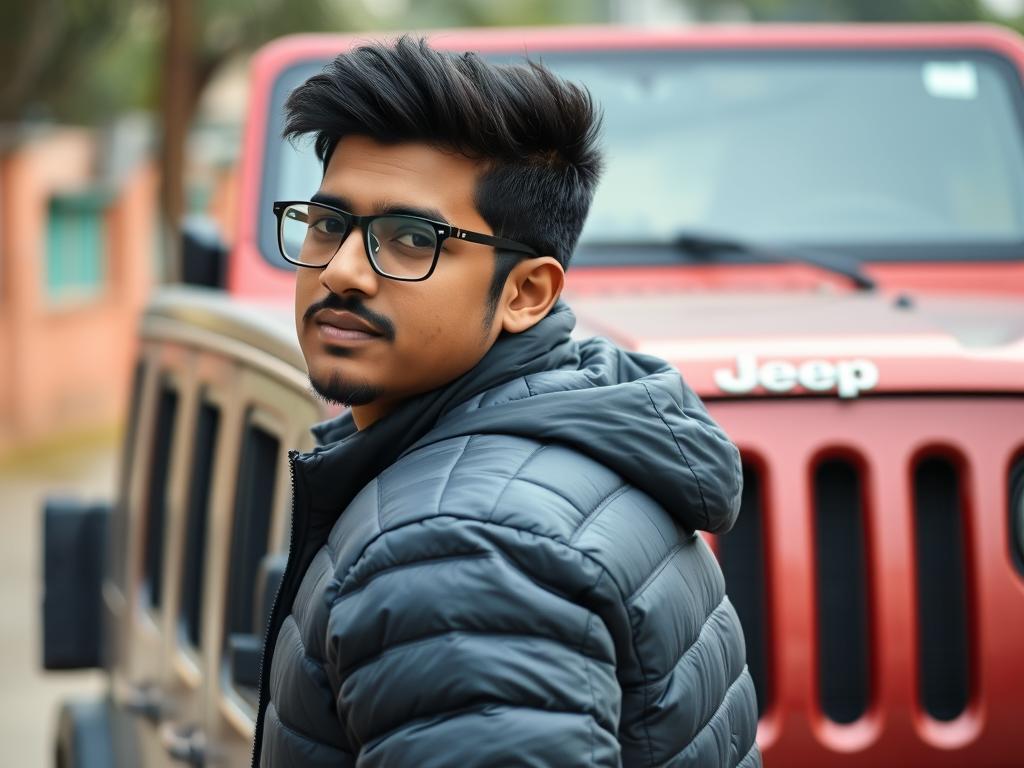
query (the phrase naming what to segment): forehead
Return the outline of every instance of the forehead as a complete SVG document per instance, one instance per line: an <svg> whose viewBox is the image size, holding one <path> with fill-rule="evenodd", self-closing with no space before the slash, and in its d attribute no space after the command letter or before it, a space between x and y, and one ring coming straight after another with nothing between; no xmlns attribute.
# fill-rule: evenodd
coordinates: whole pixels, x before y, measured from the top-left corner
<svg viewBox="0 0 1024 768"><path fill-rule="evenodd" d="M457 153L441 150L428 144L416 142L393 144L383 144L365 136L347 136L340 140L333 153L320 187L320 192L347 200L357 214L374 213L371 209L382 203L436 208L447 216L455 217L475 211L474 197L477 181L482 171L482 162Z"/></svg>

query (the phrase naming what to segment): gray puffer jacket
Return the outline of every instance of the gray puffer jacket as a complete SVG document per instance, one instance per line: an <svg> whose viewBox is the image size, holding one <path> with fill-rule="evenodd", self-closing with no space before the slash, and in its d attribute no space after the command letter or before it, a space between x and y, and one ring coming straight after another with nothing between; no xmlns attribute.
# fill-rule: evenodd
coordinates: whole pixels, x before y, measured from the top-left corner
<svg viewBox="0 0 1024 768"><path fill-rule="evenodd" d="M418 397L361 433L346 414L314 429L321 446L306 454L291 453L294 487L292 550L269 628L253 762L264 766L471 767L480 766L758 766L756 697L746 668L743 635L716 561L696 530L726 531L737 514L742 483L738 453L676 371L660 360L624 352L605 340L573 341L573 313L560 302L548 317L524 334L501 337L477 367L444 388Z"/></svg>

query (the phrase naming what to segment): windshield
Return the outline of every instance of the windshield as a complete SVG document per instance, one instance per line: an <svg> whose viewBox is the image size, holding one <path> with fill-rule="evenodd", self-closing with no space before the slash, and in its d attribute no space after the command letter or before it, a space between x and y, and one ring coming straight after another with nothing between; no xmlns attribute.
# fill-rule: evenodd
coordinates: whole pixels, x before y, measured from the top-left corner
<svg viewBox="0 0 1024 768"><path fill-rule="evenodd" d="M680 231L710 232L754 242L837 247L865 259L977 257L979 247L990 256L1019 256L1024 234L1024 167L1019 98L1021 85L1011 64L990 53L965 51L876 52L676 51L546 53L540 58L559 74L585 84L603 108L606 166L573 263L662 263L685 260L671 245ZM304 199L315 191L322 173L308 142L297 148L275 141L268 157L267 199ZM275 94L276 103L323 64L318 62L293 68L282 76Z"/></svg>

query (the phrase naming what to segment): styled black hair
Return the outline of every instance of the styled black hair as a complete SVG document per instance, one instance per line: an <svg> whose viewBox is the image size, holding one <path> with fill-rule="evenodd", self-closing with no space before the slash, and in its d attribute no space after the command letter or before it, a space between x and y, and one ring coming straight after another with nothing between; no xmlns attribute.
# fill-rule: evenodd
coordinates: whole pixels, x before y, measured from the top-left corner
<svg viewBox="0 0 1024 768"><path fill-rule="evenodd" d="M286 103L285 137L294 140L313 133L317 155L325 169L340 138L352 134L368 136L382 143L422 142L484 161L487 166L477 186L474 205L497 236L517 240L555 258L567 268L587 214L602 166L598 142L601 116L586 88L557 77L541 63L530 61L523 65L499 65L487 62L474 53L456 54L432 49L426 40L403 36L394 41L368 43L340 55L291 93ZM509 272L520 256L500 251L490 295L492 313Z"/></svg>

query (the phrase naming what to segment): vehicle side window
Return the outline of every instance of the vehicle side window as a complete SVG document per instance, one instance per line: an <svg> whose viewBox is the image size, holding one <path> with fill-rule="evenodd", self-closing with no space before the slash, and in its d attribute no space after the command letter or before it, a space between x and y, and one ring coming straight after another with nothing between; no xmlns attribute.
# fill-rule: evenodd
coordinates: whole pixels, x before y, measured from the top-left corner
<svg viewBox="0 0 1024 768"><path fill-rule="evenodd" d="M192 647L198 649L200 645L202 622L201 601L205 562L210 489L212 485L214 455L220 419L219 407L202 399L197 412L192 460L191 479L186 517L185 545L182 566L182 585L179 620L181 631Z"/></svg>
<svg viewBox="0 0 1024 768"><path fill-rule="evenodd" d="M245 427L236 494L230 558L225 639L234 634L253 634L263 637L262 616L255 615L255 589L260 562L267 552L280 448L280 438L249 421Z"/></svg>
<svg viewBox="0 0 1024 768"><path fill-rule="evenodd" d="M143 572L144 590L150 606L154 609L159 609L162 597L162 579L167 499L167 490L174 430L179 398L178 393L170 383L163 382L158 397L153 449L151 455L146 511L144 562Z"/></svg>

